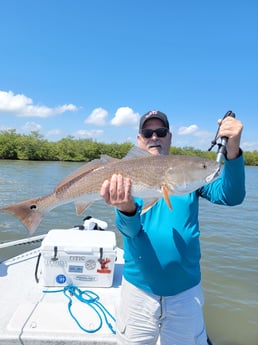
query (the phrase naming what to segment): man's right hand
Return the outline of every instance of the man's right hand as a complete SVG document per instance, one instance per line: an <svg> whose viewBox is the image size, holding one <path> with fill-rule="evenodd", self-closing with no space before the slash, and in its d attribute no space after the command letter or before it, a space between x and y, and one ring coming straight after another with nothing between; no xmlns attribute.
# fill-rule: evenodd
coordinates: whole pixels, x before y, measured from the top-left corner
<svg viewBox="0 0 258 345"><path fill-rule="evenodd" d="M105 200L106 203L115 207L120 211L125 213L132 214L136 212L136 206L134 202L133 198L131 194L131 189L132 183L130 178L125 178L119 174L113 174L110 180L105 180L102 185L100 192L101 197Z"/></svg>

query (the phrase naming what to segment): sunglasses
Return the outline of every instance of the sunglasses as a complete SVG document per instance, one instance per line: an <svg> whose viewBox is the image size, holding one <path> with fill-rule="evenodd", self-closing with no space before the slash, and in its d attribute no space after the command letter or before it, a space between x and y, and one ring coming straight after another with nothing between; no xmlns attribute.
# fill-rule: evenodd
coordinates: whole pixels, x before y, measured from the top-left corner
<svg viewBox="0 0 258 345"><path fill-rule="evenodd" d="M147 139L152 137L153 135L153 133L155 133L157 137L164 137L166 136L168 132L168 128L158 128L154 130L152 129L142 129L141 131L141 135L142 133L143 137Z"/></svg>

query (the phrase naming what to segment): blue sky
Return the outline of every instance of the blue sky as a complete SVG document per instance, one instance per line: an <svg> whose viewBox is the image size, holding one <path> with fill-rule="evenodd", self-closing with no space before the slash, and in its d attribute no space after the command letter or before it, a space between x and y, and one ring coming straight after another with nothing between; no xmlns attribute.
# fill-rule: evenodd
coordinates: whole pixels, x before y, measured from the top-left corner
<svg viewBox="0 0 258 345"><path fill-rule="evenodd" d="M2 0L0 4L0 121L0 130L15 128L19 134L37 130L49 141L55 141L70 135L76 138L89 138L106 143L131 141L136 144L137 126L140 115L152 109L159 109L168 115L173 135L173 146L186 146L207 149L217 129L217 121L229 110L233 110L244 125L242 147L246 150L258 150L258 0L147 0Z"/></svg>

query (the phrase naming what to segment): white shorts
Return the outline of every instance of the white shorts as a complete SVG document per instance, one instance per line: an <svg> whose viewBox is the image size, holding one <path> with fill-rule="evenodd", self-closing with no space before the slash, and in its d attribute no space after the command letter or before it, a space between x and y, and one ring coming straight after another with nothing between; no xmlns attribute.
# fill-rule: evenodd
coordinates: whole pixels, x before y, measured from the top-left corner
<svg viewBox="0 0 258 345"><path fill-rule="evenodd" d="M136 287L123 279L121 294L120 304L117 315L117 322L116 326L117 336L117 345L153 345L157 344L164 345L207 345L207 338L203 316L202 308L203 304L203 296L201 284L174 296L168 296L162 297L148 293Z"/></svg>

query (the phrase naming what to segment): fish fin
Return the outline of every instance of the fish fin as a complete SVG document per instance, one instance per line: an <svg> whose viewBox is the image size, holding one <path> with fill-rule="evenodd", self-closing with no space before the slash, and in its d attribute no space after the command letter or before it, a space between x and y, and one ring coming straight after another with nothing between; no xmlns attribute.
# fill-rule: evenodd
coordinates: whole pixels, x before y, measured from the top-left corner
<svg viewBox="0 0 258 345"><path fill-rule="evenodd" d="M141 212L141 215L145 214L148 211L156 204L159 199L160 198L157 198L150 200L148 203L144 204L144 206Z"/></svg>
<svg viewBox="0 0 258 345"><path fill-rule="evenodd" d="M90 202L85 202L79 201L81 202L75 202L76 213L78 216L82 214L92 203Z"/></svg>
<svg viewBox="0 0 258 345"><path fill-rule="evenodd" d="M171 202L169 198L169 192L168 188L164 183L161 188L162 189L162 193L165 201L170 210L172 210L172 207Z"/></svg>
<svg viewBox="0 0 258 345"><path fill-rule="evenodd" d="M120 159L109 156L109 155L104 154L100 156L100 159L103 164L112 163L112 162L119 161Z"/></svg>
<svg viewBox="0 0 258 345"><path fill-rule="evenodd" d="M41 199L39 198L33 198L35 199L26 200L22 202L7 206L1 209L3 211L11 213L19 219L27 229L30 235L32 235L36 230L43 218L46 212L44 213L38 210L37 206L37 202Z"/></svg>
<svg viewBox="0 0 258 345"><path fill-rule="evenodd" d="M126 159L129 158L134 158L147 156L151 156L152 154L147 151L140 148L136 146L133 146L127 154L123 159L126 158Z"/></svg>
<svg viewBox="0 0 258 345"><path fill-rule="evenodd" d="M97 169L105 164L101 159L95 159L85 164L71 173L72 174L68 174L64 179L63 178L60 182L55 188L54 191L58 193L61 190L65 187L68 182L70 184L79 179L84 175L85 175L91 172L96 169Z"/></svg>

